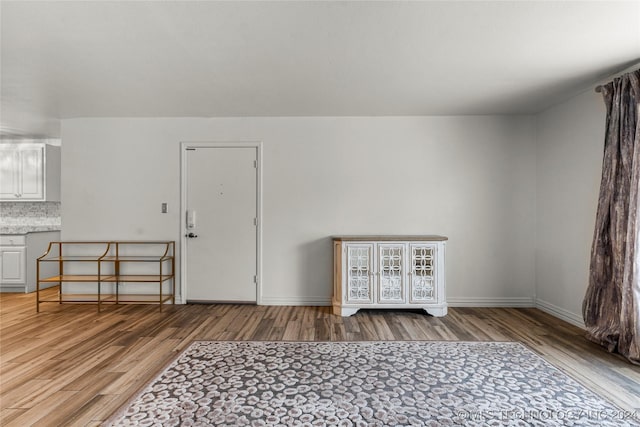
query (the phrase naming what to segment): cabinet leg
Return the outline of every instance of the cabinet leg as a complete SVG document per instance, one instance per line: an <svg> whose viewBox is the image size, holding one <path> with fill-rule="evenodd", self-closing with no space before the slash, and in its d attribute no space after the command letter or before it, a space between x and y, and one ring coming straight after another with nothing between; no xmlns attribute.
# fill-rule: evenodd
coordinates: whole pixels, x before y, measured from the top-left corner
<svg viewBox="0 0 640 427"><path fill-rule="evenodd" d="M333 311L334 315L339 315L343 317L347 317L351 316L356 313L359 309L360 308L333 306Z"/></svg>
<svg viewBox="0 0 640 427"><path fill-rule="evenodd" d="M435 307L427 308L423 307L423 310L427 313L435 317L443 317L447 315L447 308L446 306L444 307Z"/></svg>

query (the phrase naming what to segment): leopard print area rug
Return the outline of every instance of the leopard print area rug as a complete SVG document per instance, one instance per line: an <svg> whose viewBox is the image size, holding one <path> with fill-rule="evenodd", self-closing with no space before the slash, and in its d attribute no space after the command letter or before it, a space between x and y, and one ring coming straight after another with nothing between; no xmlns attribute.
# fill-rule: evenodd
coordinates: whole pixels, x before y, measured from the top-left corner
<svg viewBox="0 0 640 427"><path fill-rule="evenodd" d="M519 342L438 342L422 341L400 342L239 342L195 341L187 348L147 386L104 425L113 426L259 426L276 425L333 426L640 426L640 415L621 410L554 367Z"/></svg>

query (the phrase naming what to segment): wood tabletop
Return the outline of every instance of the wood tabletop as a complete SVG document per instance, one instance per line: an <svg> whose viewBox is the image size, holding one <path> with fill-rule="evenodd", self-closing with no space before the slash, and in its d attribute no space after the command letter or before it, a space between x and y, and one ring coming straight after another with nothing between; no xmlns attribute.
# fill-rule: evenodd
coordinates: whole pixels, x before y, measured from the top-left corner
<svg viewBox="0 0 640 427"><path fill-rule="evenodd" d="M448 237L436 235L339 235L337 236L332 236L333 241L444 241L448 240Z"/></svg>

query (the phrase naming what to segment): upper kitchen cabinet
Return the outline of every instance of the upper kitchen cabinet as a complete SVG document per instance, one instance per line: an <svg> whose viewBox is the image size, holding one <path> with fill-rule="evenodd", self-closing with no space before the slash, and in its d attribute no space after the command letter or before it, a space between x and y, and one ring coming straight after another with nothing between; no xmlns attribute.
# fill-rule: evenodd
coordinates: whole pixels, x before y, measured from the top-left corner
<svg viewBox="0 0 640 427"><path fill-rule="evenodd" d="M60 201L60 147L42 143L1 143L0 148L0 201Z"/></svg>

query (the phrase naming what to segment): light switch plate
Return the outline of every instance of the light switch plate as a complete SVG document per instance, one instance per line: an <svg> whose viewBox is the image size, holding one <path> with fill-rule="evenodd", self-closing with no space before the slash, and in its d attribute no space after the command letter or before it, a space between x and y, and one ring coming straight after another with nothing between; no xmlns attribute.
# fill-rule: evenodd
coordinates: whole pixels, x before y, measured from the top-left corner
<svg viewBox="0 0 640 427"><path fill-rule="evenodd" d="M161 205L161 212L163 213L167 213L168 211L168 203L164 202Z"/></svg>

